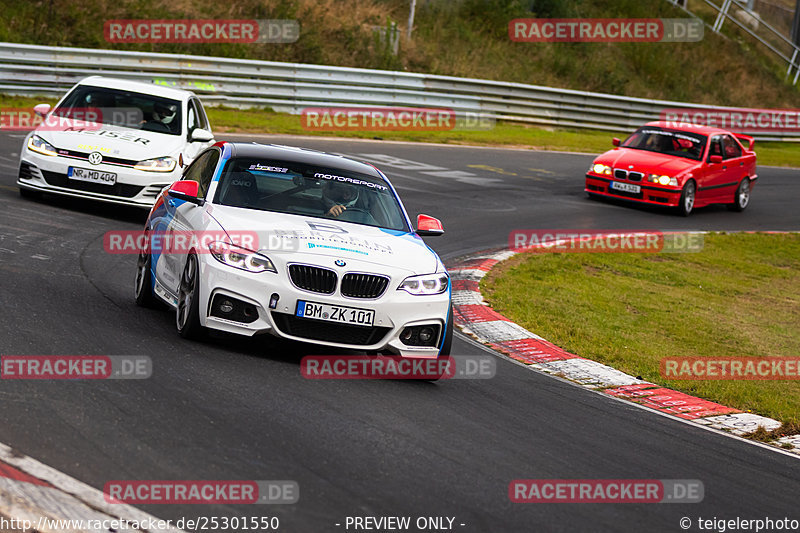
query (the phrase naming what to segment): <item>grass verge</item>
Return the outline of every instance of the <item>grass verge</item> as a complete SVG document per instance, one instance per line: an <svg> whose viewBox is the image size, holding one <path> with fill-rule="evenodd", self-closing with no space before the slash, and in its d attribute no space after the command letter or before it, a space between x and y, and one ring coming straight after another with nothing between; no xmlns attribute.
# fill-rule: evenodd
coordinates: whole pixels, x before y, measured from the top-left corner
<svg viewBox="0 0 800 533"><path fill-rule="evenodd" d="M800 381L683 381L662 379L658 366L663 357L698 356L706 357L743 356L799 357L800 348L800 235L732 234L708 234L702 252L690 254L520 254L494 268L480 283L483 295L497 311L566 350L661 385L733 407L784 421L786 427L797 428L800 421Z"/></svg>
<svg viewBox="0 0 800 533"><path fill-rule="evenodd" d="M469 145L517 147L538 150L574 151L599 154L611 148L612 137L625 138L630 132L610 132L591 130L576 130L535 126L499 121L492 130L476 131L444 131L422 132L417 131L379 132L362 131L346 132L329 131L325 132L308 131L302 127L299 115L281 114L268 109L239 109L224 107L207 107L206 111L215 133L264 133L359 138ZM791 167L800 167L800 143L784 142L764 142L756 144L759 165ZM30 108L38 103L56 104L56 98L35 98L4 95L0 94L0 108Z"/></svg>

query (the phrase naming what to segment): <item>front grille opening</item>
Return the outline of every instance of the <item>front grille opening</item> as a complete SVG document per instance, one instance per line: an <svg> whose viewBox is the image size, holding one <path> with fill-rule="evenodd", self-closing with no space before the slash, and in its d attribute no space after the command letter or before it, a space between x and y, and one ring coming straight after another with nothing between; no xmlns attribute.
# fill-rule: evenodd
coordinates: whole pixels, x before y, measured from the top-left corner
<svg viewBox="0 0 800 533"><path fill-rule="evenodd" d="M341 294L346 297L372 299L380 297L385 291L390 281L387 277L378 275L354 273L349 273L343 276L341 287Z"/></svg>
<svg viewBox="0 0 800 533"><path fill-rule="evenodd" d="M617 179L626 179L627 177L627 171L619 169L615 169L614 172L614 177Z"/></svg>
<svg viewBox="0 0 800 533"><path fill-rule="evenodd" d="M271 312L277 328L285 334L309 340L363 346L377 344L387 335L391 328L387 327L375 327L341 324L299 317L285 313Z"/></svg>
<svg viewBox="0 0 800 533"><path fill-rule="evenodd" d="M41 170L44 178L47 183L54 186L94 193L130 198L134 197L142 191L143 187L141 186L118 183L110 185L82 181L71 179L65 174L43 170Z"/></svg>
<svg viewBox="0 0 800 533"><path fill-rule="evenodd" d="M642 180L644 176L644 174L639 172L629 172L628 177L629 181L637 181L637 182Z"/></svg>
<svg viewBox="0 0 800 533"><path fill-rule="evenodd" d="M216 294L213 299L210 308L210 316L212 316L242 323L252 323L258 319L258 312L256 307L251 304L223 294Z"/></svg>
<svg viewBox="0 0 800 533"><path fill-rule="evenodd" d="M412 326L404 328L399 337L402 343L408 346L425 346L432 347L436 346L439 339L440 326L437 324L424 325Z"/></svg>
<svg viewBox="0 0 800 533"><path fill-rule="evenodd" d="M19 179L32 179L38 177L36 173L36 167L28 162L22 161L20 165L19 173L18 175Z"/></svg>
<svg viewBox="0 0 800 533"><path fill-rule="evenodd" d="M312 292L323 294L332 294L335 290L337 282L337 275L335 271L328 269L306 265L293 264L289 266L289 273L292 283L298 288Z"/></svg>

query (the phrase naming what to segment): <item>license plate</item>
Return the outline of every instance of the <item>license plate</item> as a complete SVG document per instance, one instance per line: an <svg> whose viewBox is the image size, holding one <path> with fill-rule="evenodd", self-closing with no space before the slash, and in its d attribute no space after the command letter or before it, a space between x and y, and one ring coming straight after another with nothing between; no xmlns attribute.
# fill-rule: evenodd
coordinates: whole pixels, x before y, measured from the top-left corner
<svg viewBox="0 0 800 533"><path fill-rule="evenodd" d="M117 174L113 173L87 169L72 167L68 167L68 176L70 179L94 183L109 185L114 185L116 182Z"/></svg>
<svg viewBox="0 0 800 533"><path fill-rule="evenodd" d="M295 316L343 324L369 326L373 326L375 310L369 310L342 306L318 303L298 300Z"/></svg>
<svg viewBox="0 0 800 533"><path fill-rule="evenodd" d="M611 188L617 190L632 193L640 193L642 188L638 185L631 184L619 182L611 182Z"/></svg>

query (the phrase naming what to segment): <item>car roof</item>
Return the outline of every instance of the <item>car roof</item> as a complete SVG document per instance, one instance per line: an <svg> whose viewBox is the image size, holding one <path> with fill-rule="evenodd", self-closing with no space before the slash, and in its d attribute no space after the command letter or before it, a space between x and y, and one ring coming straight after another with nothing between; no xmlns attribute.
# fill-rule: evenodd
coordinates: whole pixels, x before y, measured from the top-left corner
<svg viewBox="0 0 800 533"><path fill-rule="evenodd" d="M659 127L673 130L682 131L706 135L725 133L733 134L730 131L718 128L703 125L672 121L653 121L645 124L644 126Z"/></svg>
<svg viewBox="0 0 800 533"><path fill-rule="evenodd" d="M367 163L361 162L341 156L311 149L273 144L268 144L236 142L226 142L231 148L231 157L263 158L269 160L282 160L326 167L337 168L368 175L383 179L383 177L375 167Z"/></svg>
<svg viewBox="0 0 800 533"><path fill-rule="evenodd" d="M154 84L100 76L90 76L80 81L79 84L84 85L130 91L148 94L155 96L179 100L184 101L195 94L192 92L177 88Z"/></svg>

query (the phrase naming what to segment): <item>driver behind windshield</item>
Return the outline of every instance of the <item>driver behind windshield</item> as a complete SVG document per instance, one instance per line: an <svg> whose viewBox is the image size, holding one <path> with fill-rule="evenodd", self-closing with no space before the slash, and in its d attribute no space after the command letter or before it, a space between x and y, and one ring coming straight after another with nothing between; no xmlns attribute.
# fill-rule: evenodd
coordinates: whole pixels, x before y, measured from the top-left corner
<svg viewBox="0 0 800 533"><path fill-rule="evenodd" d="M349 208L355 207L359 201L359 192L357 187L351 184L334 181L328 181L323 183L322 194L323 209L326 217L338 217ZM368 206L362 205L366 202L363 201L357 206L362 209L368 210Z"/></svg>

